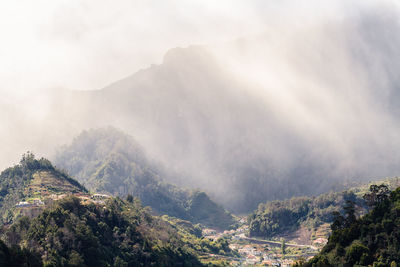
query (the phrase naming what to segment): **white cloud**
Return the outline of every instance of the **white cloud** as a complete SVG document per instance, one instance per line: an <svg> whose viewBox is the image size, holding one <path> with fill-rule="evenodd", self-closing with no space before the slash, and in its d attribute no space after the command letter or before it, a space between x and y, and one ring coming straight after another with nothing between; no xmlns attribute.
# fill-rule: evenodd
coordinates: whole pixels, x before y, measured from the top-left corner
<svg viewBox="0 0 400 267"><path fill-rule="evenodd" d="M164 54L169 48L194 44L216 43L262 31L267 27L272 27L276 24L288 21L294 25L309 23L322 16L340 17L344 12L338 12L338 5L349 13L353 8L352 3L361 2L365 5L369 5L375 1L295 1L270 1L266 0L244 1L214 1L210 0L196 1L179 0L165 1L154 0L146 1L121 0L117 1L105 0L92 1L88 0L39 0L35 1L23 0L8 0L0 2L0 31L1 35L0 58L0 88L8 90L29 90L33 88L54 87L67 87L73 89L97 89L153 63L160 63Z"/></svg>

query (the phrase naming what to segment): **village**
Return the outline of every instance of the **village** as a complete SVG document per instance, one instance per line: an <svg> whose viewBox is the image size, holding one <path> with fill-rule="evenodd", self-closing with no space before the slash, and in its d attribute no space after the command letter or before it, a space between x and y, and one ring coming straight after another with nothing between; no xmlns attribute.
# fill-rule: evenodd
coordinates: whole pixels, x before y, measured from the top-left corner
<svg viewBox="0 0 400 267"><path fill-rule="evenodd" d="M248 225L245 224L245 220L241 218L242 225L235 230L227 230L223 232L218 232L217 230L208 228L203 230L203 237L213 240L216 240L220 238L225 238L229 243L229 248L237 253L240 257L218 257L218 255L209 255L228 261L233 266L279 266L286 267L291 266L296 262L300 260L308 260L318 253L328 240L324 238L319 238L314 241L313 245L307 245L292 243L294 242L287 243L283 240L265 240L248 237Z"/></svg>
<svg viewBox="0 0 400 267"><path fill-rule="evenodd" d="M68 194L52 194L42 200L40 197L34 198L30 198L27 200L18 202L16 205L17 208L32 208L44 206L48 203L52 201L55 201L60 200L68 196ZM84 204L93 203L100 204L104 204L105 200L111 197L111 196L104 194L91 194L93 195L86 193L77 193L72 195L82 200L83 205Z"/></svg>
<svg viewBox="0 0 400 267"><path fill-rule="evenodd" d="M291 266L297 261L301 259L306 260L317 254L327 241L325 238L317 238L313 241L312 245L297 243L292 240L279 239L269 240L264 240L248 236L249 230L246 216L238 219L239 227L233 230L219 231L215 229L206 228L202 230L203 237L211 240L226 239L229 244L229 248L233 251L235 256L231 257L213 254L208 255L212 258L223 260L233 266ZM57 179L51 172L44 171L33 174L34 178L26 189L25 194L26 198L15 205L17 214L30 216L34 216L50 204L71 195L81 199L81 203L86 205L91 203L102 204L111 196L104 194L92 194L80 191L75 187L61 179Z"/></svg>
<svg viewBox="0 0 400 267"><path fill-rule="evenodd" d="M203 237L212 240L217 240L222 237L227 240L229 244L229 248L236 253L237 257L228 257L220 255L210 254L210 257L223 260L234 266L278 266L287 267L291 266L300 259L307 260L317 254L326 243L328 239L322 238L317 238L312 245L297 244L292 241L286 243L285 239L264 240L248 236L249 228L244 217L239 220L241 226L234 230L217 231L216 229L206 228L202 230ZM50 203L62 199L71 194L44 194L42 197L30 198L16 204L16 208L23 214L28 215L25 213L42 209ZM93 194L78 192L71 195L81 199L82 204L87 204L91 203L102 204L111 196L104 194Z"/></svg>
<svg viewBox="0 0 400 267"><path fill-rule="evenodd" d="M91 194L83 191L70 183L65 179L60 179L60 176L51 171L39 171L33 174L33 178L24 191L24 199L15 204L16 212L23 215L33 216L53 202L60 200L68 196L72 195L80 199L82 204L94 203L103 204L105 200L111 197L111 196L104 194Z"/></svg>

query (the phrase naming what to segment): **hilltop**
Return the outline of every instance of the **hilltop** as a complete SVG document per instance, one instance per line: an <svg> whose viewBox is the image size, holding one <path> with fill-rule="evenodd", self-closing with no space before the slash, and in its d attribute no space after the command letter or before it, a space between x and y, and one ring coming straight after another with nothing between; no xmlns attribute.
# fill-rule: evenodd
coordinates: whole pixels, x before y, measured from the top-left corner
<svg viewBox="0 0 400 267"><path fill-rule="evenodd" d="M36 159L32 153L28 152L22 156L20 163L12 167L5 169L0 175L0 224L9 224L13 222L15 218L21 215L33 215L37 214L48 204L64 196L73 194L78 195L87 195L88 191L78 182L63 172L55 168L50 161L44 158Z"/></svg>
<svg viewBox="0 0 400 267"><path fill-rule="evenodd" d="M226 240L222 238L213 240L203 239L201 226L192 224L191 222L167 216L160 217L152 215L150 209L143 207L140 200L128 194L127 200L99 194L89 194L85 187L62 171L58 170L45 158L37 159L30 151L22 156L20 163L3 171L0 176L1 180L1 188L0 211L3 216L0 232L0 265L11 266L83 266L151 266L211 266L219 260L214 258L213 252L225 256L235 256L230 249ZM188 212L196 214L199 221L219 221L219 209L215 210L215 203L211 202L206 194L201 192L192 192L188 206Z"/></svg>
<svg viewBox="0 0 400 267"><path fill-rule="evenodd" d="M143 204L150 207L159 214L165 214L205 225L212 228L225 229L231 227L235 222L231 214L211 199L206 193L196 190L183 189L165 181L163 177L167 172L162 165L149 159L144 150L137 144L133 138L114 128L109 127L85 131L75 138L69 146L61 148L55 158L56 165L66 170L75 177L91 191L123 197L129 194L141 199Z"/></svg>

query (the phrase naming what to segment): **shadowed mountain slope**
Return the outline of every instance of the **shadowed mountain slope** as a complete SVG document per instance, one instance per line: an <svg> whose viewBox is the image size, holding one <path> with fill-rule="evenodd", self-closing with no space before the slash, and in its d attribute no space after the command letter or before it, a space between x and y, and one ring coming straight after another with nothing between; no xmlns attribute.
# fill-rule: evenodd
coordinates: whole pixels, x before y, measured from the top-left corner
<svg viewBox="0 0 400 267"><path fill-rule="evenodd" d="M132 195L140 198L143 204L150 207L159 214L166 214L205 225L222 229L229 228L234 222L233 217L225 210L210 199L208 195L201 191L183 189L163 181L162 177L165 170L159 165L148 159L143 150L131 137L111 127L86 131L77 136L70 145L61 149L56 158L57 166L64 168L92 191L107 193L120 196Z"/></svg>
<svg viewBox="0 0 400 267"><path fill-rule="evenodd" d="M30 132L28 137L12 136L10 140L19 146L35 143L33 149L38 152L49 151L58 144L65 142L85 129L112 125L133 136L151 157L162 163L173 175L162 176L166 181L185 187L200 188L226 208L240 212L254 210L260 202L326 192L347 180L397 176L400 170L398 163L400 157L399 122L399 54L400 30L396 13L388 7L381 10L364 10L355 16L321 22L317 24L289 25L267 28L264 33L212 46L192 46L185 48L174 48L167 52L162 63L137 72L100 90L92 91L55 90L27 98L23 104L5 108L4 114L12 114L22 119L25 110L35 112L40 105L40 114L14 125L15 120L4 119L13 132ZM14 148L7 151L18 151Z"/></svg>

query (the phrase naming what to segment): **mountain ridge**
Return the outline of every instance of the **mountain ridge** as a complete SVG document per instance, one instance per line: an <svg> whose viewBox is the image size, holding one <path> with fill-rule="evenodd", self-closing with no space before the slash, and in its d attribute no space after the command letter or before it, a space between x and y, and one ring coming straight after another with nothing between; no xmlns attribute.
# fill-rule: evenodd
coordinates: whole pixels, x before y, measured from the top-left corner
<svg viewBox="0 0 400 267"><path fill-rule="evenodd" d="M235 222L232 216L203 192L196 190L189 190L180 188L163 180L162 177L167 170L162 165L149 159L141 147L135 142L133 138L114 128L108 126L107 128L93 129L82 133L74 139L70 145L60 149L55 161L57 165L65 169L94 192L102 192L123 197L130 195L140 198L143 204L150 207L159 214L166 214L197 223L201 223L216 228L225 229L233 226Z"/></svg>
<svg viewBox="0 0 400 267"><path fill-rule="evenodd" d="M392 17L376 17L367 12L359 16L314 27L270 29L264 34L213 46L196 46L171 50L161 64L146 69L95 92L55 92L51 95L33 95L23 104L24 110L36 111L36 105L41 104L40 114L32 116L20 125L12 125L16 131L29 132L35 150L45 155L58 144L65 142L85 129L112 125L134 136L150 155L181 176L164 177L166 181L182 186L201 189L226 208L239 213L245 213L255 209L260 202L297 196L324 193L345 180L355 179L366 180L375 177L395 176L400 171L397 162L400 144L396 137L399 127L397 77L395 70L400 57L395 44L400 43L400 38L391 36L388 32L399 32L399 27ZM27 139L10 136L11 143L27 146ZM11 106L4 114L22 114L20 109ZM46 129L55 129L50 135ZM384 43L378 40L392 40Z"/></svg>

